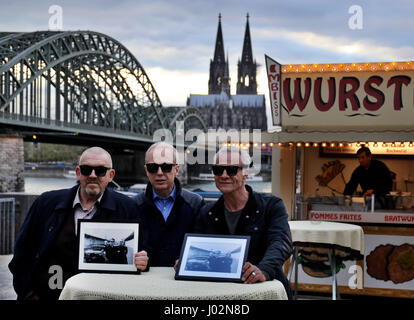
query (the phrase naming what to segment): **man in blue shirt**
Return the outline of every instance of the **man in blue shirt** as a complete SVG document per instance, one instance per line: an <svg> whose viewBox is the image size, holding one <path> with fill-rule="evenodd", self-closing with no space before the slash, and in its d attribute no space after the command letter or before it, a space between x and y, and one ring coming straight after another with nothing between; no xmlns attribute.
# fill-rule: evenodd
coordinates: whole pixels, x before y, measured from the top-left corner
<svg viewBox="0 0 414 320"><path fill-rule="evenodd" d="M196 216L200 207L204 204L203 198L199 195L182 188L177 176L180 168L178 161L178 154L176 149L171 145L165 142L159 142L154 144L147 150L145 158L145 170L149 180L147 187L145 192L138 195L134 198L138 205L138 210L142 213L143 223L142 228L148 237L147 248L150 266L174 266L175 260L179 258L181 247L185 233L192 233Z"/></svg>
<svg viewBox="0 0 414 320"><path fill-rule="evenodd" d="M162 197L158 195L154 188L155 187L152 187L154 203L159 210L162 214L166 222L171 211L175 201L176 197L176 187L174 183L174 187L171 193L165 198Z"/></svg>

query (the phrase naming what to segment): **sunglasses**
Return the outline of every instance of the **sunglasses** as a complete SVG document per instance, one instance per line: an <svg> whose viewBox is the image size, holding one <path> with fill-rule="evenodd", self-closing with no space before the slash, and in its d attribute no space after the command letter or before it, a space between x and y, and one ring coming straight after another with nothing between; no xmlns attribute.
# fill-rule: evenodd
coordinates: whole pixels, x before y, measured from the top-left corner
<svg viewBox="0 0 414 320"><path fill-rule="evenodd" d="M173 166L177 165L176 164L168 163L156 164L158 163L148 163L147 162L146 167L149 173L153 174L158 172L158 168L161 168L162 172L165 173L170 173L172 170Z"/></svg>
<svg viewBox="0 0 414 320"><path fill-rule="evenodd" d="M95 170L95 175L99 177L104 177L106 174L108 169L109 170L111 169L103 166L93 166L85 165L81 165L79 166L81 174L84 176L90 176L93 170L94 172Z"/></svg>
<svg viewBox="0 0 414 320"><path fill-rule="evenodd" d="M212 166L213 174L216 176L222 176L222 175L225 169L226 171L228 176L236 176L238 172L239 169L243 169L242 167L238 166L228 166L214 165Z"/></svg>

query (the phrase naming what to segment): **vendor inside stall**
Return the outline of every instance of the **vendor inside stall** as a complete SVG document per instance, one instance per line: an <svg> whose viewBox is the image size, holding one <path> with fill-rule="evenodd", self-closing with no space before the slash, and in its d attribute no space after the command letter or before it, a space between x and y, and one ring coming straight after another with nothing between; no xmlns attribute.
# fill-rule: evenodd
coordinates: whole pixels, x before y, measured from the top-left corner
<svg viewBox="0 0 414 320"><path fill-rule="evenodd" d="M360 164L353 172L350 180L346 185L344 192L344 196L351 196L357 188L358 184L361 185L363 196L370 196L374 195L375 199L375 208L390 209L392 208L392 201L386 196L392 189L392 174L386 165L381 160L372 159L372 155L370 150L368 147L362 146L357 152L358 160Z"/></svg>

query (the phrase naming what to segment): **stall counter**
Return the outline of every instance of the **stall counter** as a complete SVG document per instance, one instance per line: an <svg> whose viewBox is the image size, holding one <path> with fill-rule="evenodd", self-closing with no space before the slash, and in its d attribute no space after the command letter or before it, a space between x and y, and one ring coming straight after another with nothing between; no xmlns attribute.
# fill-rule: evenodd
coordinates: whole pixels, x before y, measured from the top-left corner
<svg viewBox="0 0 414 320"><path fill-rule="evenodd" d="M309 204L306 214L308 219L317 223L324 221L330 221L355 224L360 225L364 231L364 241L365 247L363 260L342 261L337 269L337 275L340 293L347 294L414 298L414 213L410 210L380 210L372 212L366 211L366 207L361 207L362 211L350 211L342 206L329 205L329 210L320 210L320 206L313 206ZM316 248L311 255L303 250L302 265L298 277L300 291L329 292L329 275L323 276L320 270L326 262L320 249ZM314 211L315 207L319 209Z"/></svg>

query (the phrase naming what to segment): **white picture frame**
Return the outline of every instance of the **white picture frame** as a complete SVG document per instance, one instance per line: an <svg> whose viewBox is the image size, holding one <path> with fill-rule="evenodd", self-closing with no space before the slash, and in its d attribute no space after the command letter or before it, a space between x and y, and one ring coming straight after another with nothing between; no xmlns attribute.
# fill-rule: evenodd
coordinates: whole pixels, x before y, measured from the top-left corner
<svg viewBox="0 0 414 320"><path fill-rule="evenodd" d="M85 220L80 219L78 222L78 268L80 272L97 272L120 273L139 273L134 263L134 254L138 252L139 224L130 222L120 222Z"/></svg>
<svg viewBox="0 0 414 320"><path fill-rule="evenodd" d="M246 261L250 239L250 236L238 236L195 234L186 234L183 243L178 266L176 272L175 279L180 280L194 280L217 281L242 282L242 268Z"/></svg>

